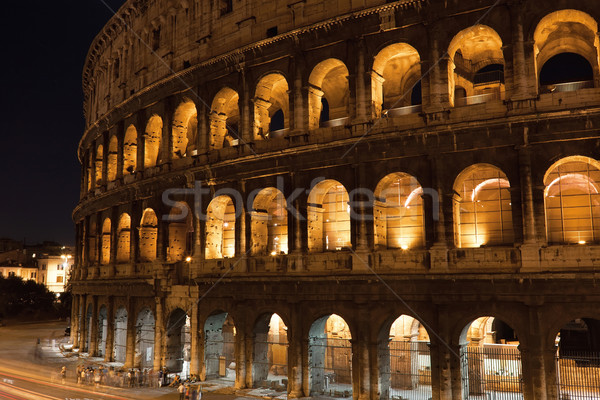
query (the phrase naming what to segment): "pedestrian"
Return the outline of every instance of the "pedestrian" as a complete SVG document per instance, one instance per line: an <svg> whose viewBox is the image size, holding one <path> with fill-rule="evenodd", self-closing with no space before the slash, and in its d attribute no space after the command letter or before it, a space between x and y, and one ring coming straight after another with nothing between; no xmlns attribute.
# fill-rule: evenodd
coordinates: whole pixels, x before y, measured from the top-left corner
<svg viewBox="0 0 600 400"><path fill-rule="evenodd" d="M67 369L66 366L63 366L60 373L61 375L61 380L62 384L65 384L66 380Z"/></svg>
<svg viewBox="0 0 600 400"><path fill-rule="evenodd" d="M95 369L94 376L94 380L95 386L97 389L100 385L101 381L101 373L100 369L96 370Z"/></svg>
<svg viewBox="0 0 600 400"><path fill-rule="evenodd" d="M178 390L180 400L184 400L186 389L183 383L180 383L180 384L177 390Z"/></svg>

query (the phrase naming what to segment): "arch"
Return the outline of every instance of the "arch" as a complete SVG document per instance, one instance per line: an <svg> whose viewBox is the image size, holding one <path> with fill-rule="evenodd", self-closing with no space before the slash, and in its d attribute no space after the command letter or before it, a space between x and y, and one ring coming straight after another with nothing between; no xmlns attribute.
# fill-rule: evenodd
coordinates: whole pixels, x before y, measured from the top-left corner
<svg viewBox="0 0 600 400"><path fill-rule="evenodd" d="M549 168L544 177L545 190L544 191L546 222L547 239L549 243L560 243L583 244L600 240L600 163L596 160L582 156L574 156L561 159Z"/></svg>
<svg viewBox="0 0 600 400"><path fill-rule="evenodd" d="M238 105L239 97L238 93L229 87L225 87L216 94L211 105L210 122L210 150L219 149L228 146L232 146L238 143L239 137L239 118L240 114Z"/></svg>
<svg viewBox="0 0 600 400"><path fill-rule="evenodd" d="M204 354L205 358L206 378L209 379L220 378L233 384L236 376L235 351L235 342L236 330L234 320L227 312L221 311L216 311L207 318L204 325L204 334L205 345ZM223 359L224 365L221 362Z"/></svg>
<svg viewBox="0 0 600 400"><path fill-rule="evenodd" d="M351 247L351 241L350 210L348 193L343 185L337 181L329 179L320 182L311 190L308 200L308 245L309 251L316 252L327 250L340 250L345 247Z"/></svg>
<svg viewBox="0 0 600 400"><path fill-rule="evenodd" d="M118 147L118 141L116 135L112 135L109 141L108 151L107 158L107 181L111 182L115 181L117 177L117 169Z"/></svg>
<svg viewBox="0 0 600 400"><path fill-rule="evenodd" d="M422 195L424 191L416 178L404 173L392 173L383 178L378 184L375 190L374 218L375 244L383 248L400 248L404 250L411 248L417 248L425 246L424 211Z"/></svg>
<svg viewBox="0 0 600 400"><path fill-rule="evenodd" d="M190 207L184 202L177 202L177 204L173 207L169 216L168 234L169 242L169 246L167 250L167 261L172 262L182 261L192 253L194 227L193 226L193 217Z"/></svg>
<svg viewBox="0 0 600 400"><path fill-rule="evenodd" d="M107 315L107 309L105 305L102 305L98 312L97 338L97 351L96 353L98 357L104 357L105 353L106 345L108 324Z"/></svg>
<svg viewBox="0 0 600 400"><path fill-rule="evenodd" d="M276 126L281 130L289 127L289 97L288 93L289 89L288 83L285 77L279 73L270 73L261 78L257 85L254 100L254 139L258 140L272 137L272 133L276 134L272 128L273 118L277 113L283 114L283 126Z"/></svg>
<svg viewBox="0 0 600 400"><path fill-rule="evenodd" d="M131 218L128 213L124 213L120 215L117 231L117 253L116 258L118 263L122 263L130 261L131 237Z"/></svg>
<svg viewBox="0 0 600 400"><path fill-rule="evenodd" d="M174 158L182 158L186 156L192 156L197 149L197 130L198 126L197 111L194 102L188 99L185 99L177 108L173 116L172 131L172 152Z"/></svg>
<svg viewBox="0 0 600 400"><path fill-rule="evenodd" d="M140 259L144 262L150 262L155 260L157 256L157 245L158 219L153 209L147 207L143 213L139 230L139 239Z"/></svg>
<svg viewBox="0 0 600 400"><path fill-rule="evenodd" d="M587 13L572 9L564 9L550 13L540 20L533 34L536 69L536 73L539 81L542 69L549 60L562 53L575 53L585 58L593 69L594 80L598 79L600 41L597 35L598 29L597 21ZM563 86L564 90L569 90L569 86ZM573 85L570 90L580 88ZM540 91L544 91L548 88L541 87Z"/></svg>
<svg viewBox="0 0 600 400"><path fill-rule="evenodd" d="M288 217L286 204L286 200L281 191L271 186L260 191L254 199L251 217L252 245L252 255L259 255L272 254L270 255L287 254L288 250Z"/></svg>
<svg viewBox="0 0 600 400"><path fill-rule="evenodd" d="M227 258L235 257L235 222L236 216L234 202L229 196L222 195L215 198L210 202L207 211L206 236L206 242L205 255L206 259Z"/></svg>
<svg viewBox="0 0 600 400"><path fill-rule="evenodd" d="M123 148L123 176L134 174L137 167L137 138L138 134L136 129L134 125L130 125L125 132Z"/></svg>
<svg viewBox="0 0 600 400"><path fill-rule="evenodd" d="M315 129L319 127L320 123L322 107L322 99L326 99L329 110L329 119L332 120L344 119L349 117L349 88L348 77L349 73L345 64L339 59L332 58L322 61L314 67L309 77L309 129Z"/></svg>
<svg viewBox="0 0 600 400"><path fill-rule="evenodd" d="M151 310L146 307L139 312L137 317L136 326L135 357L135 365L139 368L152 368L154 359L154 346L155 324L155 319Z"/></svg>
<svg viewBox="0 0 600 400"><path fill-rule="evenodd" d="M190 328L191 326L190 319L186 312L180 308L175 308L169 315L166 334L167 335L166 346L166 364L167 370L171 373L177 373L184 379L189 376L190 350L191 342Z"/></svg>
<svg viewBox="0 0 600 400"><path fill-rule="evenodd" d="M278 314L263 314L258 320L254 328L254 341L252 375L253 373L253 387L277 388L282 391L288 389L284 382L288 376L288 347L287 326Z"/></svg>
<svg viewBox="0 0 600 400"><path fill-rule="evenodd" d="M483 395L488 397L496 394L490 392L501 392L511 398L523 398L521 354L518 347L519 341L515 331L510 326L500 319L490 316L485 316L476 319L464 327L461 336L460 352L463 399L477 399Z"/></svg>
<svg viewBox="0 0 600 400"><path fill-rule="evenodd" d="M103 158L104 148L102 144L99 144L96 149L95 159L94 164L94 170L96 187L102 186L103 182Z"/></svg>
<svg viewBox="0 0 600 400"><path fill-rule="evenodd" d="M376 118L380 117L383 109L392 109L421 104L420 98L413 104L412 94L413 88L421 78L420 56L417 50L413 47L405 43L395 43L385 47L375 56L371 76L372 101L373 115Z"/></svg>
<svg viewBox="0 0 600 400"><path fill-rule="evenodd" d="M98 252L97 225L96 221L94 217L92 217L89 222L88 243L88 260L91 265L95 265L98 261Z"/></svg>
<svg viewBox="0 0 600 400"><path fill-rule="evenodd" d="M494 64L504 65L504 60L502 48L503 44L501 39L497 32L488 26L479 24L465 29L456 34L449 45L448 52L451 62L448 63L448 75L450 103L457 106L478 103L502 98L504 94L504 75L498 71L494 76L490 76L485 79L477 79L477 73L486 66ZM466 92L468 96L479 96L469 99L465 98L458 103L455 99L455 86L461 86Z"/></svg>
<svg viewBox="0 0 600 400"><path fill-rule="evenodd" d="M119 307L115 313L114 334L113 357L115 362L121 363L125 363L127 350L127 325L128 315L127 310L123 307Z"/></svg>
<svg viewBox="0 0 600 400"><path fill-rule="evenodd" d="M108 218L106 218L103 223L102 228L102 239L101 246L102 244L101 259L101 265L108 265L111 261L111 241L112 237L111 220Z"/></svg>
<svg viewBox="0 0 600 400"><path fill-rule="evenodd" d="M475 164L464 170L456 179L454 185L454 215L455 245L460 248L479 247L485 245L495 245L510 244L514 242L514 233L512 219L512 206L510 192L510 184L505 174L495 166L488 164Z"/></svg>
<svg viewBox="0 0 600 400"><path fill-rule="evenodd" d="M144 168L149 168L153 167L158 163L162 141L163 120L158 115L153 114L146 125L144 143Z"/></svg>
<svg viewBox="0 0 600 400"><path fill-rule="evenodd" d="M431 379L431 362L429 348L430 337L427 331L417 319L407 315L402 315L396 319L385 323L379 335L378 347L380 400L385 400L395 398L428 398L432 396Z"/></svg>
<svg viewBox="0 0 600 400"><path fill-rule="evenodd" d="M87 182L87 192L91 191L93 187L92 182L93 184L94 168L94 160L90 155L88 151L87 158L86 174Z"/></svg>
<svg viewBox="0 0 600 400"><path fill-rule="evenodd" d="M343 318L335 314L330 314L317 319L311 326L308 339L309 353L308 365L309 369L309 396L322 396L326 394L334 395L334 397L352 397L352 349L351 342L352 336L348 325Z"/></svg>

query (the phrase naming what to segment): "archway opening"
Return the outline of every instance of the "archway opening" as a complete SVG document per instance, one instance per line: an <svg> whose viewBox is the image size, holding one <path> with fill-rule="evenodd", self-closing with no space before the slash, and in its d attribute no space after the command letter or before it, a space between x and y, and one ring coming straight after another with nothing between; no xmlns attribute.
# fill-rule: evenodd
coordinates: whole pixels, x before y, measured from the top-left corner
<svg viewBox="0 0 600 400"><path fill-rule="evenodd" d="M518 348L519 340L513 329L506 323L494 317L487 316L478 318L464 328L461 337L461 370L463 399L470 399L493 398L511 400L523 400L521 355Z"/></svg>
<svg viewBox="0 0 600 400"><path fill-rule="evenodd" d="M254 101L254 138L257 140L281 136L284 130L289 124L287 117L289 114L289 97L288 93L289 89L287 81L284 76L278 73L265 75L257 85Z"/></svg>
<svg viewBox="0 0 600 400"><path fill-rule="evenodd" d="M86 320L87 331L86 334L86 339L84 352L88 352L88 353L92 351L91 346L92 329L93 315L93 309L91 304L89 304L87 309L86 316L85 320Z"/></svg>
<svg viewBox="0 0 600 400"><path fill-rule="evenodd" d="M349 73L345 64L341 61L337 59L332 58L323 61L315 66L309 77L309 129L315 129L321 126L334 126L343 125L349 116L349 88L348 77ZM323 115L324 103L323 99L326 99L328 107L328 115Z"/></svg>
<svg viewBox="0 0 600 400"><path fill-rule="evenodd" d="M423 190L417 179L405 173L393 173L385 177L380 181L375 190L374 218L375 244L380 248L399 249L419 248L425 245L424 213L422 196Z"/></svg>
<svg viewBox="0 0 600 400"><path fill-rule="evenodd" d="M191 336L190 333L190 319L186 312L177 307L170 315L168 319L166 335L166 367L169 373L179 374L184 379L189 377Z"/></svg>
<svg viewBox="0 0 600 400"><path fill-rule="evenodd" d="M272 187L261 190L254 200L251 218L252 242L252 255L272 255L287 254L288 250L288 222L287 224L288 215L286 205L286 200L283 195L278 189Z"/></svg>
<svg viewBox="0 0 600 400"><path fill-rule="evenodd" d="M130 125L125 132L123 150L123 176L134 174L137 166L137 131L134 125Z"/></svg>
<svg viewBox="0 0 600 400"><path fill-rule="evenodd" d="M155 319L152 311L148 308L144 308L138 315L136 326L135 365L140 369L153 368L154 352Z"/></svg>
<svg viewBox="0 0 600 400"><path fill-rule="evenodd" d="M341 250L345 248L351 247L351 230L349 197L345 187L337 181L333 180L325 180L320 182L311 190L308 200L308 245L309 251L316 252L327 250Z"/></svg>
<svg viewBox="0 0 600 400"><path fill-rule="evenodd" d="M212 200L207 209L206 238L206 242L205 255L206 259L231 258L235 256L235 220L236 214L233 200L228 196L219 196Z"/></svg>
<svg viewBox="0 0 600 400"><path fill-rule="evenodd" d="M204 325L205 341L205 357L206 379L211 380L219 379L228 385L232 385L235 381L236 374L235 353L235 342L236 328L232 317L227 312L219 312L208 317Z"/></svg>
<svg viewBox="0 0 600 400"><path fill-rule="evenodd" d="M158 220L156 214L152 209L148 208L143 213L141 223L139 230L139 236L140 260L143 262L150 262L155 260L157 256L157 242Z"/></svg>
<svg viewBox="0 0 600 400"><path fill-rule="evenodd" d="M120 307L115 314L114 334L113 357L113 361L124 364L126 360L127 329L127 323L128 317L126 309L124 307Z"/></svg>
<svg viewBox="0 0 600 400"><path fill-rule="evenodd" d="M168 230L169 246L167 250L167 258L168 262L175 262L182 261L188 256L192 255L193 237L194 228L193 225L193 216L190 207L184 202L178 202L173 208L170 213L170 221L168 225Z"/></svg>
<svg viewBox="0 0 600 400"><path fill-rule="evenodd" d="M464 170L457 178L454 185L454 191L455 239L457 247L464 248L470 248L493 245L512 244L514 240L514 233L512 219L512 205L510 191L510 184L505 174L497 167L487 164L476 164Z"/></svg>
<svg viewBox="0 0 600 400"><path fill-rule="evenodd" d="M540 72L540 90L542 93L571 91L586 88L593 88L594 71L589 61L579 54L571 53L561 53L551 58L545 63Z"/></svg>
<svg viewBox="0 0 600 400"><path fill-rule="evenodd" d="M144 168L154 167L158 162L162 139L163 121L158 115L153 115L149 120L146 126L144 141Z"/></svg>
<svg viewBox="0 0 600 400"><path fill-rule="evenodd" d="M414 400L419 399L427 399L432 396L431 379L431 363L429 345L429 336L426 330L419 321L412 317L406 315L402 315L394 321L385 325L380 334L380 339L378 345L378 353L380 369L379 383L381 400L398 399Z"/></svg>
<svg viewBox="0 0 600 400"><path fill-rule="evenodd" d="M583 244L600 240L600 163L593 159L579 156L575 156L560 160L548 169L544 178L545 197L546 224L548 243Z"/></svg>
<svg viewBox="0 0 600 400"><path fill-rule="evenodd" d="M119 220L117 235L117 255L116 255L118 263L124 263L130 261L131 237L131 218L128 213L123 213Z"/></svg>
<svg viewBox="0 0 600 400"><path fill-rule="evenodd" d="M101 144L97 146L96 151L94 166L95 179L96 187L101 187L103 183L103 158L104 148Z"/></svg>
<svg viewBox="0 0 600 400"><path fill-rule="evenodd" d="M239 97L238 93L234 90L226 87L222 89L216 94L211 107L210 120L210 149L220 149L224 147L237 145L241 136L239 133L239 119L240 115L238 103Z"/></svg>
<svg viewBox="0 0 600 400"><path fill-rule="evenodd" d="M352 397L352 356L351 335L349 327L343 318L335 314L331 314L320 318L313 323L309 332L309 362L310 396L327 396L339 398L345 398Z"/></svg>
<svg viewBox="0 0 600 400"><path fill-rule="evenodd" d="M287 390L288 365L288 350L287 327L281 318L278 314L267 314L260 317L255 326L254 331L255 335L252 372L253 374L253 383L254 387L270 388L279 391L283 391Z"/></svg>
<svg viewBox="0 0 600 400"><path fill-rule="evenodd" d="M600 319L579 318L571 321L562 327L556 338L557 352L557 368L558 398L563 399L573 399L577 398L588 399L600 398Z"/></svg>
<svg viewBox="0 0 600 400"><path fill-rule="evenodd" d="M190 100L186 100L178 106L173 117L172 130L172 150L174 158L183 158L183 157L196 155L197 145L197 129L198 127L197 112L195 104Z"/></svg>
<svg viewBox="0 0 600 400"><path fill-rule="evenodd" d="M111 225L111 220L108 218L106 218L103 223L102 230L102 241L101 264L106 265L111 262L111 238L112 234Z"/></svg>
<svg viewBox="0 0 600 400"><path fill-rule="evenodd" d="M90 219L89 227L88 240L88 260L91 265L96 265L98 261L98 255L97 228L97 224L95 218Z"/></svg>
<svg viewBox="0 0 600 400"><path fill-rule="evenodd" d="M107 309L103 304L99 310L98 314L97 349L96 353L98 357L104 357L105 355L106 343L108 330Z"/></svg>
<svg viewBox="0 0 600 400"><path fill-rule="evenodd" d="M118 147L118 141L116 136L112 135L110 139L109 144L107 158L107 181L111 182L115 181L117 177L117 169Z"/></svg>

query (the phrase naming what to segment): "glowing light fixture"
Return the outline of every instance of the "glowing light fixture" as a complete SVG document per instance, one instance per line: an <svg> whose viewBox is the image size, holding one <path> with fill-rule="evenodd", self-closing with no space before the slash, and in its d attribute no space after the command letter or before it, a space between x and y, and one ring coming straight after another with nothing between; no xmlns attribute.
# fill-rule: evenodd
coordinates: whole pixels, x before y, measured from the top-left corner
<svg viewBox="0 0 600 400"><path fill-rule="evenodd" d="M186 257L185 261L189 263L190 261L191 263L192 259L189 255L188 257Z"/></svg>

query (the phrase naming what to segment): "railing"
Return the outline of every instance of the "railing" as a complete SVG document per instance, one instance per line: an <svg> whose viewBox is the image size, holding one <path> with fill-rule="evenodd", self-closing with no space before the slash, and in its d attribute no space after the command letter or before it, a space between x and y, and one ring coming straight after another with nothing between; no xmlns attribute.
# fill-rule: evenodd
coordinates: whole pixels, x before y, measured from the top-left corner
<svg viewBox="0 0 600 400"><path fill-rule="evenodd" d="M600 398L600 352L563 352L556 358L557 366L557 373L558 397L561 399L596 399Z"/></svg>
<svg viewBox="0 0 600 400"><path fill-rule="evenodd" d="M488 84L493 83L504 83L504 71L490 71L487 72L475 74L474 79L474 85Z"/></svg>
<svg viewBox="0 0 600 400"><path fill-rule="evenodd" d="M590 80L591 81L584 81L561 83L541 86L540 91L542 94L546 93L563 92L567 92L576 91L581 89L585 89L594 88L594 82Z"/></svg>
<svg viewBox="0 0 600 400"><path fill-rule="evenodd" d="M425 342L414 342L392 341L389 343L390 355L390 386L388 395L388 399L397 399L428 400L432 397L431 376L431 368L429 343Z"/></svg>
<svg viewBox="0 0 600 400"><path fill-rule="evenodd" d="M481 104L496 100L501 100L500 93L494 92L496 93L490 93L478 95L470 96L462 98L457 98L455 101L455 107L461 107L470 105Z"/></svg>
<svg viewBox="0 0 600 400"><path fill-rule="evenodd" d="M349 117L342 117L344 118L339 118L326 121L324 121L319 125L322 127L332 127L343 126L349 119Z"/></svg>
<svg viewBox="0 0 600 400"><path fill-rule="evenodd" d="M278 130L268 132L268 138L281 138L285 137L289 129L286 128Z"/></svg>
<svg viewBox="0 0 600 400"><path fill-rule="evenodd" d="M418 113L422 111L422 105L418 104L420 105L415 105L409 106L390 109L384 111L384 115L388 116L389 117L397 117L412 114Z"/></svg>

